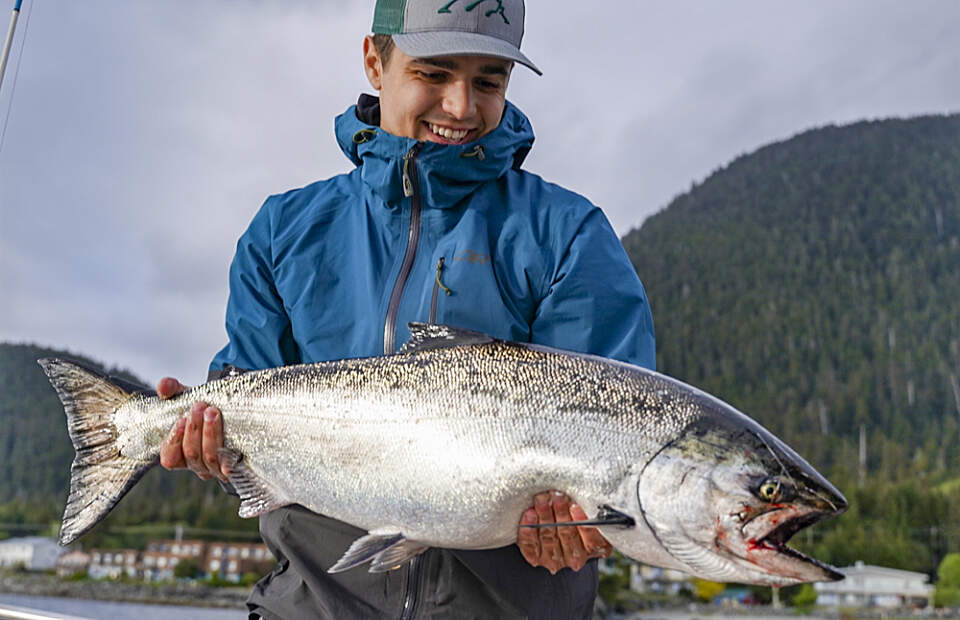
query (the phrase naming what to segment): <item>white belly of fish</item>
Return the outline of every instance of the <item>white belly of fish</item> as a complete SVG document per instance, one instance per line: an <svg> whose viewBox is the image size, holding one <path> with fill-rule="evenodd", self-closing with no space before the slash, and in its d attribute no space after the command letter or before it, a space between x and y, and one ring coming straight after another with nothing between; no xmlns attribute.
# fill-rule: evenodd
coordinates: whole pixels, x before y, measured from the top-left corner
<svg viewBox="0 0 960 620"><path fill-rule="evenodd" d="M589 512L611 500L610 491L619 487L633 460L626 453L620 463L588 456L595 451L586 447L622 442L622 433L608 428L577 429L574 437L566 423L551 417L549 412L534 417L501 410L503 403L469 401L474 414L467 418L436 410L443 403L408 405L416 395L358 399L352 394L328 394L335 406L302 408L291 402L290 413L258 415L248 407L223 406L226 446L242 454L244 464L271 488L276 497L262 507L296 502L310 509L368 530L397 527L407 536L431 546L466 548L496 548L514 542L521 513L531 506L532 495L552 488L563 489ZM477 409L490 406L490 415L476 416ZM254 516L255 511L245 511L244 516Z"/></svg>

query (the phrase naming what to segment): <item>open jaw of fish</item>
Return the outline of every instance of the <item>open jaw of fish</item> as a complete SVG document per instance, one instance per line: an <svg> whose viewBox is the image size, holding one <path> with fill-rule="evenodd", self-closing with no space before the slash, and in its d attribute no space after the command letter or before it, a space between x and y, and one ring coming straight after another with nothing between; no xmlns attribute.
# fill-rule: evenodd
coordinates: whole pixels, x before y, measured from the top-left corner
<svg viewBox="0 0 960 620"><path fill-rule="evenodd" d="M292 503L367 530L328 571L337 572L368 563L371 571L392 570L431 546L464 549L497 548L515 542L519 518L536 493L551 489L566 490L617 549L631 558L713 580L774 585L841 579L840 573L785 546L796 531L847 508L843 496L805 461L757 423L716 398L666 376L628 364L538 346L498 341L482 334L445 326L411 324L411 340L398 355L266 369L207 383L169 401L129 391L108 378L65 360L48 359L39 361L63 403L76 453L60 539L66 545L94 526L157 460L167 430L199 399L223 411L225 448L220 455L241 498L240 516L250 518Z"/></svg>

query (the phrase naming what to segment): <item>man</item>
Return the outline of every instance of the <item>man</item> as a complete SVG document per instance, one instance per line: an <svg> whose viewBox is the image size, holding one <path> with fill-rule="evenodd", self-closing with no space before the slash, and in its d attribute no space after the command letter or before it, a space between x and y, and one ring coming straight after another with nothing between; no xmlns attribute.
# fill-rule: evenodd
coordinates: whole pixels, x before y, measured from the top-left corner
<svg viewBox="0 0 960 620"><path fill-rule="evenodd" d="M341 149L357 166L352 172L268 199L239 241L231 271L226 323L230 342L211 363L211 378L245 369L394 353L407 339L409 321L431 321L480 331L502 338L597 354L654 367L653 323L643 289L618 240L601 212L584 198L519 169L534 140L530 123L504 96L515 61L540 72L519 50L524 20L523 0L378 0L372 32L363 42L364 70L379 99L365 95L335 122ZM431 549L398 570L375 575L359 568L330 576L326 571L363 531L292 505L261 516L261 535L279 561L276 569L257 584L248 603L254 618L580 618L590 616L598 582L595 558L609 554L610 546L594 528L519 528L517 546L481 551ZM189 467L201 477L226 479L215 454L222 441L222 423L218 410L198 402L165 441L160 461L167 468ZM545 489L517 521L549 523L583 519L587 516L563 494ZM183 391L183 386L168 377L157 388L164 397Z"/></svg>

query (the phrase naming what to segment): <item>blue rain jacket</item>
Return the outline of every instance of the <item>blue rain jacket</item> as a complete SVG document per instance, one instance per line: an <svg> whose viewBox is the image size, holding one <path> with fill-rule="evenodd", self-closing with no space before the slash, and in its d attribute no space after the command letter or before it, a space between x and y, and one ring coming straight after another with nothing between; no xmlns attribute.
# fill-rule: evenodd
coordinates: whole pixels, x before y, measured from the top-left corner
<svg viewBox="0 0 960 620"><path fill-rule="evenodd" d="M602 212L585 198L519 169L535 138L528 119L508 102L499 128L465 147L423 143L415 159L421 214L419 241L399 304L393 348L397 349L409 338L408 321L428 322L436 288L435 321L486 333L494 337L601 355L653 368L655 364L653 322L642 285L615 234ZM404 158L418 142L394 136L358 119L354 106L336 120L336 136L344 152L357 166L352 172L269 198L239 241L231 270L226 326L230 342L214 359L211 370L230 365L249 369L383 354L386 313L408 248L413 198L404 196L403 179ZM439 259L444 259L439 278L445 288L435 287Z"/></svg>
<svg viewBox="0 0 960 620"><path fill-rule="evenodd" d="M408 321L434 322L472 329L499 338L594 354L655 368L653 321L644 290L618 239L602 212L585 198L519 168L535 139L528 119L508 101L498 129L462 147L420 142L381 131L377 99L364 96L335 121L336 135L343 152L357 165L351 172L268 198L240 239L230 271L230 294L225 317L229 342L210 364L213 375L229 366L248 369L379 355L397 350L409 338ZM304 535L304 510L282 509L260 517L262 535L280 561L277 570L256 587L250 602L281 616L302 613L310 597L314 617L374 617L395 612L390 578L360 570L343 572L347 579L377 579L382 581L352 586L356 600L345 600L341 585L332 586L320 567L335 560L361 531L316 515L318 532ZM574 617L584 611L575 581L589 580L587 590L596 594L596 566L577 573L562 571L556 577L527 565L513 547L485 552L453 552L457 558L426 559L466 605L465 586L457 586L457 560L468 566L466 575L481 579L493 598L522 611L517 617ZM423 585L418 606L457 618L455 608L441 606L451 599ZM393 590L409 590L410 577L394 578ZM469 598L470 608L485 604ZM335 528L343 540L332 538Z"/></svg>

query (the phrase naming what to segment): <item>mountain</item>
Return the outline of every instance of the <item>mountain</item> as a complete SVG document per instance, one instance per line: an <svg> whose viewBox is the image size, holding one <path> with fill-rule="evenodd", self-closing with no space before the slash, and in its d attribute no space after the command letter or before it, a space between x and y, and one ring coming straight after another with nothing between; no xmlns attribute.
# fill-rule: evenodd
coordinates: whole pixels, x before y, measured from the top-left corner
<svg viewBox="0 0 960 620"><path fill-rule="evenodd" d="M648 293L657 331L658 369L719 396L767 426L823 472L846 494L851 506L846 514L806 530L797 546L826 561L845 566L857 561L934 573L944 553L960 550L960 243L960 114L865 122L811 130L740 157L707 177L622 239Z"/></svg>
<svg viewBox="0 0 960 620"><path fill-rule="evenodd" d="M860 427L865 429L867 470L893 479L919 472L960 472L960 133L960 115L866 122L815 129L735 159L625 236L623 242L647 290L656 324L659 370L710 391L762 422L820 467L857 471Z"/></svg>

